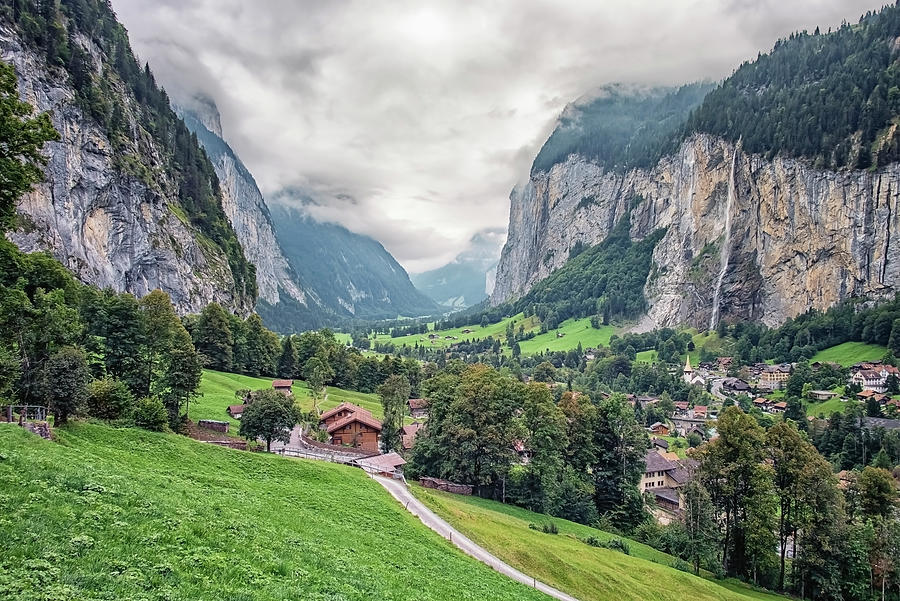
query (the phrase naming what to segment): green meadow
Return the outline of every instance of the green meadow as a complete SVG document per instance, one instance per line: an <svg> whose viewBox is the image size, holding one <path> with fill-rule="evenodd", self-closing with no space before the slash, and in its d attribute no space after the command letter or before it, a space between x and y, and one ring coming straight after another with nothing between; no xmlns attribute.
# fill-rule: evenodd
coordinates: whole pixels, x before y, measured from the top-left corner
<svg viewBox="0 0 900 601"><path fill-rule="evenodd" d="M888 349L883 346L861 342L846 342L822 350L817 353L811 358L810 362L828 362L837 363L845 367L847 367L859 362L868 361L878 361L885 355Z"/></svg>
<svg viewBox="0 0 900 601"><path fill-rule="evenodd" d="M335 464L299 460L221 448L174 435L80 423L55 431L58 442L48 442L13 425L0 424L0 598L19 601L104 599L228 601L364 601L381 600L462 601L544 601L546 597L499 574L462 553L420 523L361 470Z"/></svg>
<svg viewBox="0 0 900 601"><path fill-rule="evenodd" d="M675 558L642 544L626 539L630 554L590 546L580 540L592 536L603 542L617 537L593 528L476 497L465 497L427 489L413 484L413 493L434 511L471 539L514 567L584 601L680 601L686 599L702 601L785 601L785 597L752 589L734 580L718 581L700 577L672 568ZM541 525L553 521L560 533L555 535L529 528L529 524Z"/></svg>

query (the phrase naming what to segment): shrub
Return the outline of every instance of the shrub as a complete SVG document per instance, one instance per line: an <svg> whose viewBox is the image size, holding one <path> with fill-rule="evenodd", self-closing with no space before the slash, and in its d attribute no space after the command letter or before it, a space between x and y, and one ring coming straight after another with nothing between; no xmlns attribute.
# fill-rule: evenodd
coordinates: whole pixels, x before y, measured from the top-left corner
<svg viewBox="0 0 900 601"><path fill-rule="evenodd" d="M613 538L605 543L605 547L609 549L619 551L627 555L630 554L630 548L626 541L620 538Z"/></svg>
<svg viewBox="0 0 900 601"><path fill-rule="evenodd" d="M160 432L167 430L168 418L168 413L161 400L157 397L146 397L136 402L134 410L134 421L137 426L148 430Z"/></svg>
<svg viewBox="0 0 900 601"><path fill-rule="evenodd" d="M597 548L603 547L603 542L595 536L591 535L584 539L583 538L583 542L588 545L594 547L599 547Z"/></svg>
<svg viewBox="0 0 900 601"><path fill-rule="evenodd" d="M125 382L112 378L104 378L90 383L88 391L87 406L88 415L105 420L114 420L128 417L133 409L134 399L132 394Z"/></svg>
<svg viewBox="0 0 900 601"><path fill-rule="evenodd" d="M543 533L552 534L558 534L558 528L555 523L551 522L543 524L541 528Z"/></svg>
<svg viewBox="0 0 900 601"><path fill-rule="evenodd" d="M687 562L679 558L675 558L672 563L672 567L680 571L691 573L693 572L692 566Z"/></svg>

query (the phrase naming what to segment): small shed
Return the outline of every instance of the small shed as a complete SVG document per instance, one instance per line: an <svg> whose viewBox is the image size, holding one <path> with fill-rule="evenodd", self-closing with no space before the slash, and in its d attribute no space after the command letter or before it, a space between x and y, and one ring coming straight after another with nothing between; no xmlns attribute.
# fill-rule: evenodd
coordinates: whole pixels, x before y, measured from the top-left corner
<svg viewBox="0 0 900 601"><path fill-rule="evenodd" d="M275 390L283 393L289 396L293 396L292 393L293 380L287 379L277 379L272 382L272 386Z"/></svg>
<svg viewBox="0 0 900 601"><path fill-rule="evenodd" d="M409 399L408 403L410 414L413 418L422 418L427 417L429 405L427 399Z"/></svg>
<svg viewBox="0 0 900 601"><path fill-rule="evenodd" d="M238 420L240 419L247 405L241 404L239 405L232 405L227 407L227 412L232 418Z"/></svg>
<svg viewBox="0 0 900 601"><path fill-rule="evenodd" d="M229 428L229 422L225 421L212 420L206 419L202 419L197 422L198 427L223 433L227 433Z"/></svg>

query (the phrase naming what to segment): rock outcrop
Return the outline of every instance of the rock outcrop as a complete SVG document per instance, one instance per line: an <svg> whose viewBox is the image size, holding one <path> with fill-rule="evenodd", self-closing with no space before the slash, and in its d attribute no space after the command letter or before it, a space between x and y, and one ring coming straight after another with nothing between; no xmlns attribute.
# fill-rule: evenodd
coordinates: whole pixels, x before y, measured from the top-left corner
<svg viewBox="0 0 900 601"><path fill-rule="evenodd" d="M852 296L883 297L893 295L900 283L900 237L897 232L900 190L900 164L876 172L815 170L807 161L784 158L770 160L743 152L741 147L712 136L698 134L684 142L675 154L664 158L652 169L613 173L574 155L546 172L535 173L525 187L512 193L508 241L504 247L491 300L494 305L520 297L568 260L569 252L577 243L592 245L601 242L620 219L629 214L632 239L639 239L662 227L667 231L653 252L653 266L644 289L650 308L638 328L687 324L704 330L720 319L754 319L774 326L811 308L824 309Z"/></svg>
<svg viewBox="0 0 900 601"><path fill-rule="evenodd" d="M251 311L254 299L239 293L227 258L222 250L193 227L178 203L176 187L167 174L160 152L150 136L135 132L134 151L142 156L143 164L133 164L115 152L104 130L80 108L65 71L48 68L44 59L23 45L13 29L0 25L0 58L14 66L20 82L21 96L39 111L47 111L62 140L47 145L46 181L24 196L18 205L20 227L8 235L23 251L47 250L85 282L142 296L157 288L167 291L179 313L196 312L213 300L243 315ZM133 123L138 106L124 89L112 90L125 118ZM78 39L91 56L93 68L99 72L104 66L103 56L92 40Z"/></svg>
<svg viewBox="0 0 900 601"><path fill-rule="evenodd" d="M307 305L307 296L298 284L299 278L286 259L276 238L269 210L253 177L240 159L223 139L220 116L214 102L205 96L193 99L178 111L183 117L188 128L195 133L208 155L218 176L222 193L222 206L244 250L246 257L255 265L258 294L258 299L277 306L283 293L302 304Z"/></svg>

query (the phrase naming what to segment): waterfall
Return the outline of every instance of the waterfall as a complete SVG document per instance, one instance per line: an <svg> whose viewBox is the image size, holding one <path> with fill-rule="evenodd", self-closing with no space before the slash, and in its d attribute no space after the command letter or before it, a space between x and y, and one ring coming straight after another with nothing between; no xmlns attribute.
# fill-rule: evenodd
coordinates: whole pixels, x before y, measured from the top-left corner
<svg viewBox="0 0 900 601"><path fill-rule="evenodd" d="M732 206L734 201L735 193L735 168L738 148L736 144L733 154L729 178L726 206L724 237L720 251L720 269L713 295L712 308L709 330L714 330L718 324L721 287L727 270L730 257L731 219Z"/></svg>

